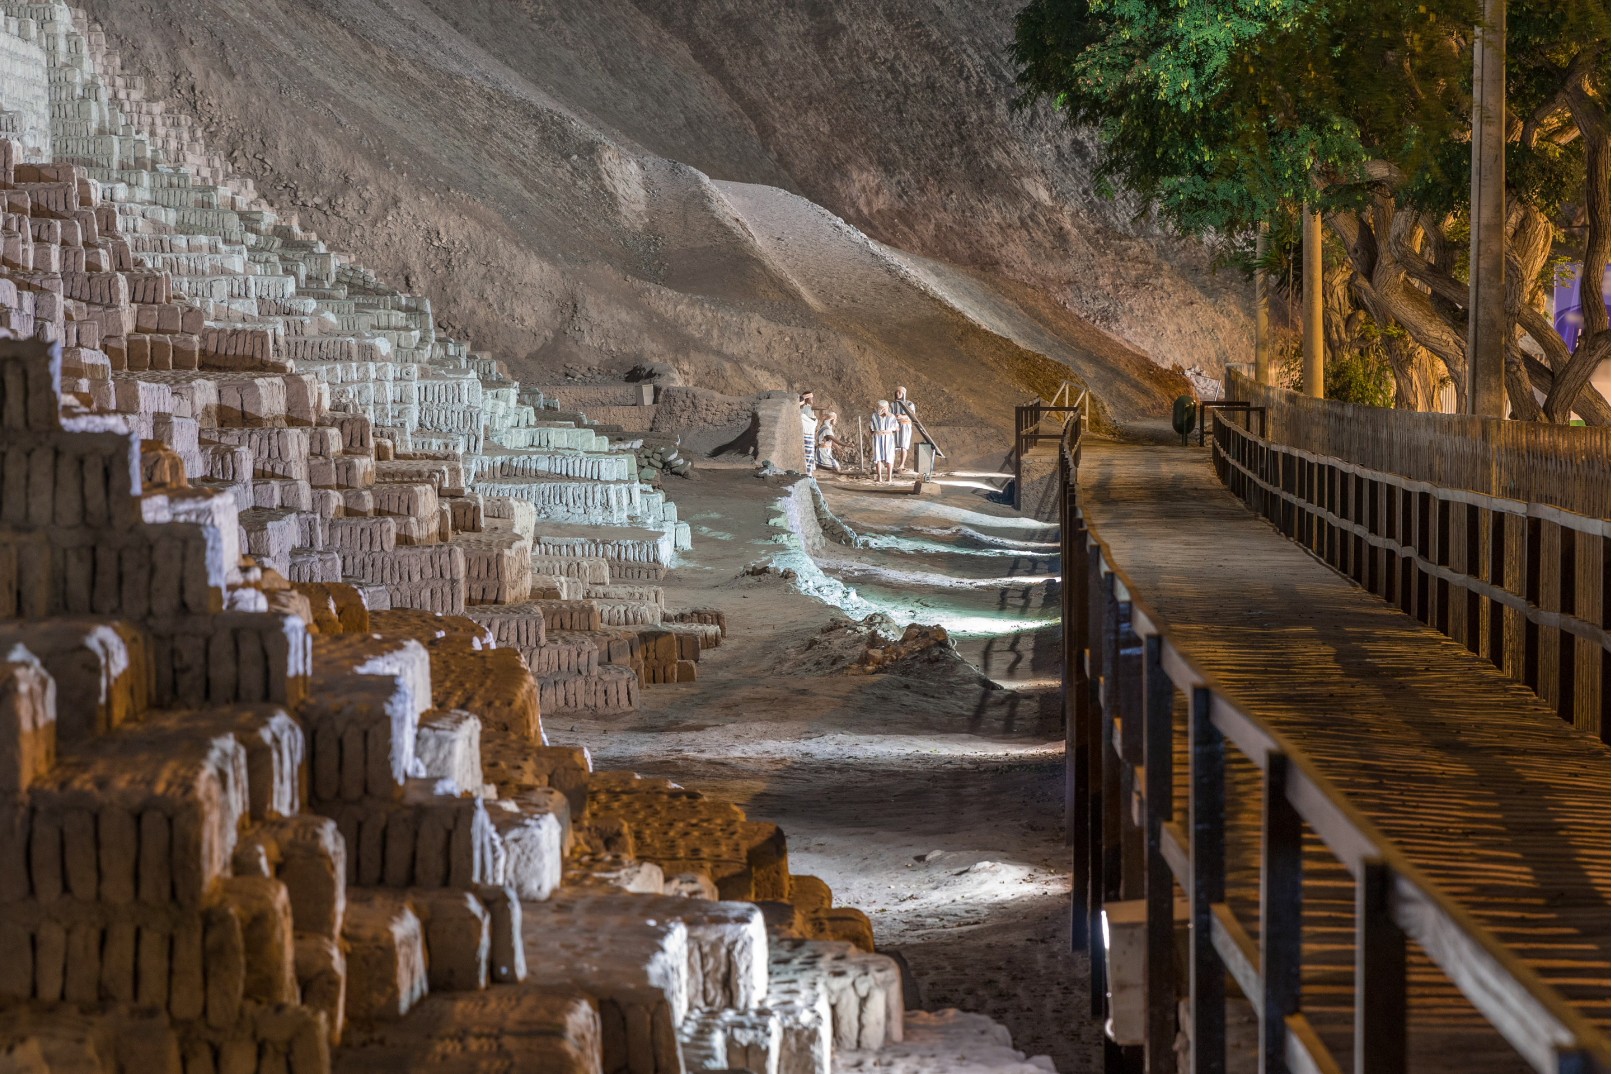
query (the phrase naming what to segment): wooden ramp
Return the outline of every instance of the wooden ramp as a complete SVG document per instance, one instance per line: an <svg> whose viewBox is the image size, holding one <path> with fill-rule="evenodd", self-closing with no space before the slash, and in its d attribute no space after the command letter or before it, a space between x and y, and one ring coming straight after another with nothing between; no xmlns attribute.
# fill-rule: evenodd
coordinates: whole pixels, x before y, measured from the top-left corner
<svg viewBox="0 0 1612 1074"><path fill-rule="evenodd" d="M1458 644L1352 584L1244 508L1218 483L1203 449L1086 440L1079 471L1080 501L1086 520L1179 645L1242 707L1291 739L1404 853L1597 1027L1609 1024L1610 904L1609 751L1569 725L1531 691ZM1351 1056L1354 883L1310 834L1305 835L1303 1008L1336 1057ZM1473 1072L1521 1071L1525 1065L1430 962L1419 957L1410 969L1410 1069ZM1258 931L1260 785L1252 766L1228 771L1228 901L1252 936ZM1231 1069L1250 1069L1251 1038L1232 1032ZM1187 801L1187 758L1177 749L1176 801Z"/></svg>

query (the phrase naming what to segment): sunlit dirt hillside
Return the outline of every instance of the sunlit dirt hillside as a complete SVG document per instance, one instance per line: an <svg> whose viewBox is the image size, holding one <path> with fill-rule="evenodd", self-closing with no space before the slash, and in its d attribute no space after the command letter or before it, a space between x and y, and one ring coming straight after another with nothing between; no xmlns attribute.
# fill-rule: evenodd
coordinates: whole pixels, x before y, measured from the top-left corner
<svg viewBox="0 0 1612 1074"><path fill-rule="evenodd" d="M1240 360L1250 343L1243 286L1231 273L1212 274L1203 251L1135 220L1133 207L1097 198L1090 181L1090 150L1045 113L1012 114L1009 0L167 0L91 0L86 6L153 89L202 119L210 141L275 204L401 286L430 295L440 320L507 359L529 383L619 373L645 362L670 363L690 382L732 393L813 385L822 400L856 411L903 381L955 439L984 448L1011 419L1011 403L1072 370L1118 415L1162 411L1181 384L1158 368Z"/></svg>

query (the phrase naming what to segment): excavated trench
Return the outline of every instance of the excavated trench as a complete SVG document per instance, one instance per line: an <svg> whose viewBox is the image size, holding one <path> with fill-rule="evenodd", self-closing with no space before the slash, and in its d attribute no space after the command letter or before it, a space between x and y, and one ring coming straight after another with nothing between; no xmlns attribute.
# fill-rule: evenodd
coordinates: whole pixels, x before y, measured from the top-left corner
<svg viewBox="0 0 1612 1074"><path fill-rule="evenodd" d="M769 490L746 470L706 467L676 492L696 542L668 580L668 600L723 609L733 641L702 658L699 682L648 693L640 711L627 720L571 721L559 735L589 740L598 763L666 777L731 799L789 832L792 870L822 877L842 900L867 912L880 950L902 955L925 1010L955 1007L987 1014L1007 1027L1021 1052L1048 1055L1062 1072L1091 1069L1098 1042L1081 1017L1085 1002L1067 946L1068 877L1062 827L1062 728L1056 694L1058 563L1048 528L986 500L985 490L962 483L910 498L825 488L818 499L804 482ZM880 616L888 638L912 623L945 625L953 641L865 675L850 667L868 640L865 616Z"/></svg>

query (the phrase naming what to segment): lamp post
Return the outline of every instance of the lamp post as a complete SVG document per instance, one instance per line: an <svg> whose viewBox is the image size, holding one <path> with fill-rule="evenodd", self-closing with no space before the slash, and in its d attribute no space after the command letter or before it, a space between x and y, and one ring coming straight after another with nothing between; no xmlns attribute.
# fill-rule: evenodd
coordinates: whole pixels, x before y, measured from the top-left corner
<svg viewBox="0 0 1612 1074"><path fill-rule="evenodd" d="M1256 236L1256 262L1254 282L1255 294L1255 382L1265 387L1273 383L1270 365L1270 341L1268 279L1264 264L1267 254L1268 224L1262 221L1258 226Z"/></svg>
<svg viewBox="0 0 1612 1074"><path fill-rule="evenodd" d="M1303 393L1313 398L1324 398L1324 364L1325 350L1322 321L1323 302L1321 218L1307 203L1303 209Z"/></svg>
<svg viewBox="0 0 1612 1074"><path fill-rule="evenodd" d="M1471 233L1467 349L1468 370L1467 410L1471 415L1505 417L1504 370L1506 336L1508 331L1505 304L1505 110L1506 0L1483 0L1483 24L1477 27L1474 42L1473 106L1471 152Z"/></svg>

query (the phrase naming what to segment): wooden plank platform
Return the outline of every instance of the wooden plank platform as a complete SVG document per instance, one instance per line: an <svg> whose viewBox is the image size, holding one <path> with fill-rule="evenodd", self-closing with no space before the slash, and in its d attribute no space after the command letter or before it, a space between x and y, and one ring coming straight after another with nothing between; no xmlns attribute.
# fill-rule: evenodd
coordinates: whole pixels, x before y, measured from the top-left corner
<svg viewBox="0 0 1612 1074"><path fill-rule="evenodd" d="M1090 525L1176 640L1239 704L1294 740L1319 768L1412 859L1596 1026L1609 1025L1609 909L1612 905L1609 753L1598 741L1568 726L1535 694L1453 641L1355 586L1249 512L1217 482L1204 449L1086 440L1080 472L1081 506ZM1351 1052L1353 880L1310 835L1306 837L1304 1007L1334 1054L1346 1061ZM1525 1069L1434 966L1422 957L1411 965L1411 1069L1489 1072ZM1251 935L1258 936L1259 784L1247 764L1228 771L1228 900ZM1184 753L1176 760L1178 816L1186 799Z"/></svg>
<svg viewBox="0 0 1612 1074"><path fill-rule="evenodd" d="M922 492L922 482L914 478L902 478L887 482L877 482L869 478L844 474L837 474L819 469L816 475L820 483L824 483L859 492L904 495L914 495Z"/></svg>

